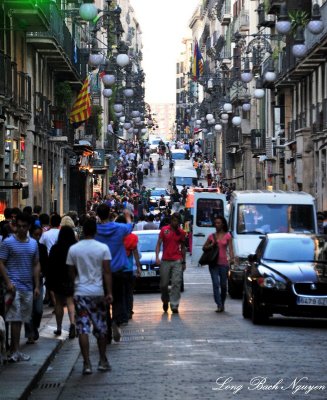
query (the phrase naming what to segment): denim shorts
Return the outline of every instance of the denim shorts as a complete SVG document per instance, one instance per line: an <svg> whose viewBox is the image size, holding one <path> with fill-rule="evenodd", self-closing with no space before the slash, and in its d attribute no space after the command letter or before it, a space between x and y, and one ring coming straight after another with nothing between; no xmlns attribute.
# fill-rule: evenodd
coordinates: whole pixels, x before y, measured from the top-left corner
<svg viewBox="0 0 327 400"><path fill-rule="evenodd" d="M93 325L93 329L92 333L96 338L100 338L106 336L107 332L107 325L106 320L107 310L104 296L74 296L75 309L76 317L76 328L77 334L91 334L91 324Z"/></svg>

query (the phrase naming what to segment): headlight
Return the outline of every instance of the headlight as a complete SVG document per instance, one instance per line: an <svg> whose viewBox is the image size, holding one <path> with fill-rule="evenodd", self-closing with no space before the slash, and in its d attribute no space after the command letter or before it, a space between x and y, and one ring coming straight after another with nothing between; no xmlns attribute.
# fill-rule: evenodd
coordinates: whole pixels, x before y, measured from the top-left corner
<svg viewBox="0 0 327 400"><path fill-rule="evenodd" d="M261 277L257 279L257 282L260 287L271 289L284 290L286 289L286 284L283 282L277 280L272 277Z"/></svg>

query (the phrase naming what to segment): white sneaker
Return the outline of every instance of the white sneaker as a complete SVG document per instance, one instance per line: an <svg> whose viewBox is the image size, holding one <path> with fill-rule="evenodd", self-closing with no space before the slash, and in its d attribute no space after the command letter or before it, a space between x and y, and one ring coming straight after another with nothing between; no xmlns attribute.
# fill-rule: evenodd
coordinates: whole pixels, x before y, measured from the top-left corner
<svg viewBox="0 0 327 400"><path fill-rule="evenodd" d="M112 328L113 338L115 342L119 342L121 338L121 330L119 326L114 322L112 324Z"/></svg>
<svg viewBox="0 0 327 400"><path fill-rule="evenodd" d="M20 352L14 352L16 353L12 353L9 358L9 362L29 361L31 357L28 355L24 353Z"/></svg>

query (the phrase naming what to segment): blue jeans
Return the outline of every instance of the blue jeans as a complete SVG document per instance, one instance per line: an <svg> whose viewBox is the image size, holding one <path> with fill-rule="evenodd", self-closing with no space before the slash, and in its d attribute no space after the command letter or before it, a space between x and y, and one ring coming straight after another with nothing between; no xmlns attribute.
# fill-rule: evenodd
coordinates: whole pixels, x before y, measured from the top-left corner
<svg viewBox="0 0 327 400"><path fill-rule="evenodd" d="M209 269L212 281L213 289L214 300L218 307L223 307L224 305L227 293L227 279L228 271L229 267L225 265L217 265L213 266L209 266Z"/></svg>

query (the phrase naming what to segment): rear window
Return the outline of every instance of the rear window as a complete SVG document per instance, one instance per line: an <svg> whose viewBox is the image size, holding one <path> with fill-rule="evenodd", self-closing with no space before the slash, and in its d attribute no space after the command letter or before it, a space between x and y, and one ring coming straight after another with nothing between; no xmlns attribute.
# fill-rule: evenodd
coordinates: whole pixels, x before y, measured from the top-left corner
<svg viewBox="0 0 327 400"><path fill-rule="evenodd" d="M246 204L239 204L237 212L237 234L246 234L279 233L286 232L315 233L315 228L313 208L312 205L292 204L265 204L250 203Z"/></svg>
<svg viewBox="0 0 327 400"><path fill-rule="evenodd" d="M224 216L224 202L220 199L197 199L197 206L196 225L200 227L214 227L214 219L219 216Z"/></svg>

